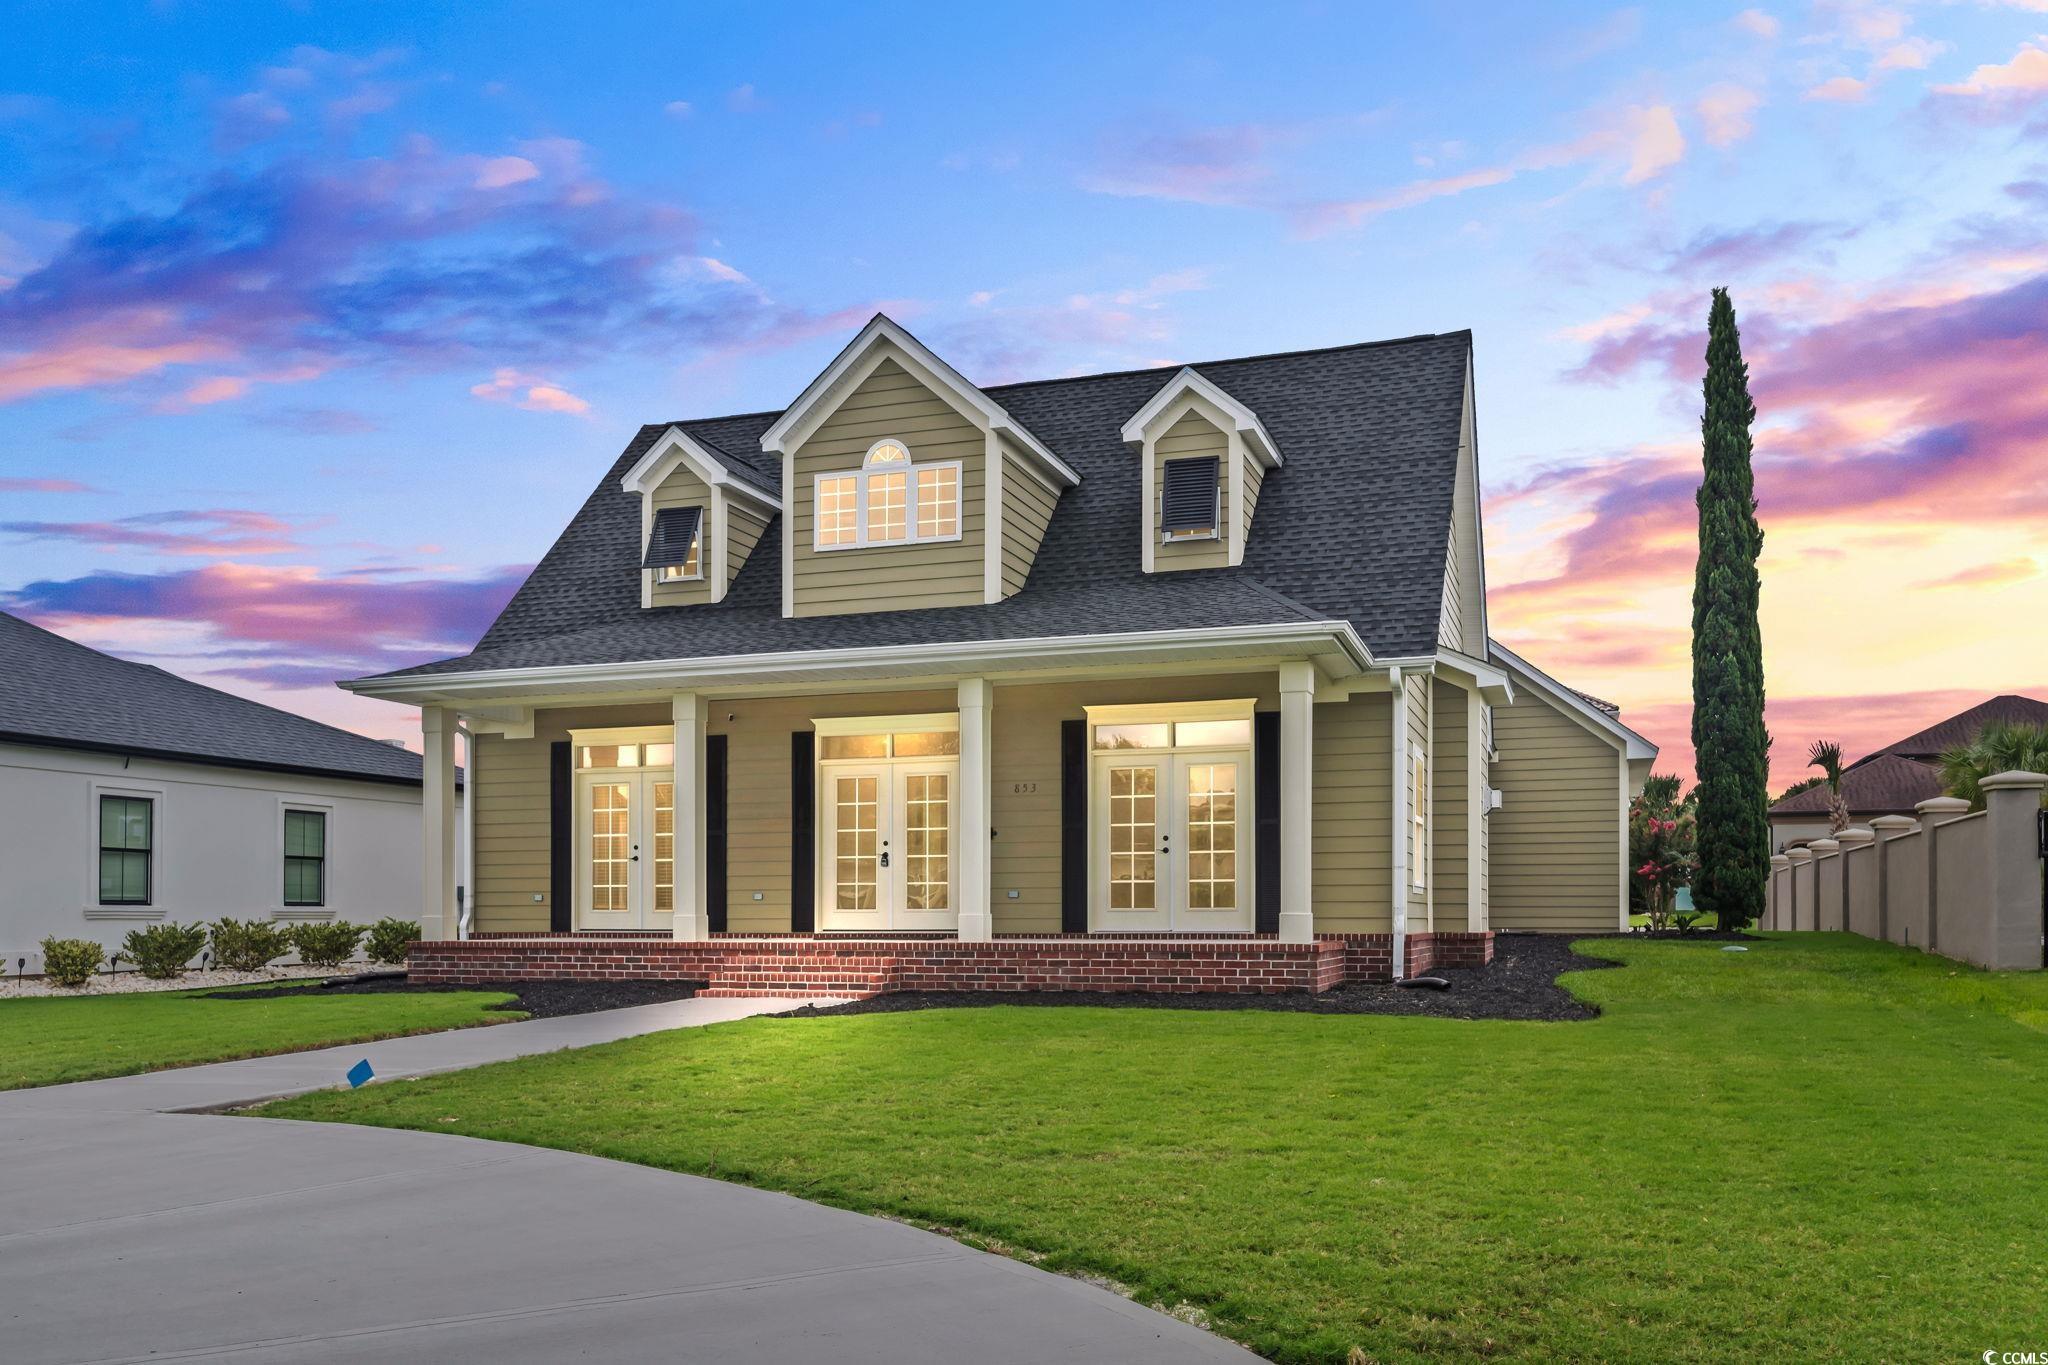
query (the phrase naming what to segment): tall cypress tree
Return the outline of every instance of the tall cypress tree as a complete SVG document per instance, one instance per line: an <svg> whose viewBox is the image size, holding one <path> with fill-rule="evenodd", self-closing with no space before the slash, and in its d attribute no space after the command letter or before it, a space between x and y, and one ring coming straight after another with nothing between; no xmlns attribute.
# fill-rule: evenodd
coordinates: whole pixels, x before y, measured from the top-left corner
<svg viewBox="0 0 2048 1365"><path fill-rule="evenodd" d="M1693 740L1696 758L1699 872L1694 883L1695 905L1715 915L1722 930L1741 928L1761 915L1771 851L1767 813L1769 736L1764 724L1764 687L1757 562L1763 542L1753 490L1751 425L1755 417L1733 304L1724 288L1715 288L1710 307L1702 424L1703 478L1697 494L1698 554L1693 602Z"/></svg>

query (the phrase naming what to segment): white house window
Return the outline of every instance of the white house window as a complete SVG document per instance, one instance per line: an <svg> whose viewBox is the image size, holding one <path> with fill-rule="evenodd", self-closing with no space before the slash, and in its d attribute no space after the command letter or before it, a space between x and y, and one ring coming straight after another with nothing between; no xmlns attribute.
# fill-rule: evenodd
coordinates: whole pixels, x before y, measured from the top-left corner
<svg viewBox="0 0 2048 1365"><path fill-rule="evenodd" d="M815 547L822 550L959 539L962 466L958 460L917 465L903 442L887 438L871 446L858 473L821 474L815 481Z"/></svg>
<svg viewBox="0 0 2048 1365"><path fill-rule="evenodd" d="M701 507L662 508L656 513L643 560L643 567L654 569L657 581L666 583L699 579L703 576L701 551L703 516Z"/></svg>
<svg viewBox="0 0 2048 1365"><path fill-rule="evenodd" d="M284 905L292 907L317 907L325 904L326 816L324 811L288 809L284 813Z"/></svg>
<svg viewBox="0 0 2048 1365"><path fill-rule="evenodd" d="M141 797L102 795L99 801L99 902L103 905L148 905L151 901L151 862L153 850L154 801Z"/></svg>
<svg viewBox="0 0 2048 1365"><path fill-rule="evenodd" d="M1416 747L1411 756L1411 772L1409 848L1409 862L1412 887L1420 889L1426 886L1426 860L1427 854L1425 797L1427 792L1425 758L1421 749Z"/></svg>

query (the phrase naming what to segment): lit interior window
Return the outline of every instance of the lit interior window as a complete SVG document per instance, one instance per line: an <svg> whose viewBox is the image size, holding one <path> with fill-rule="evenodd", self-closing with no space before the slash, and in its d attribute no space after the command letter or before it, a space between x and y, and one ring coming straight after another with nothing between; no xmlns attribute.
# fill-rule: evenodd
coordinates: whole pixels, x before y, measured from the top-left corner
<svg viewBox="0 0 2048 1365"><path fill-rule="evenodd" d="M899 542L908 537L908 503L907 476L902 472L869 475L867 482L867 537L870 544Z"/></svg>
<svg viewBox="0 0 2048 1365"><path fill-rule="evenodd" d="M815 482L816 517L815 546L822 549L911 544L922 541L957 539L961 535L962 467L958 460L920 465L914 462L909 447L901 440L883 439L869 449L858 472L822 475Z"/></svg>
<svg viewBox="0 0 2048 1365"><path fill-rule="evenodd" d="M949 465L917 470L917 534L920 539L948 537L958 534L959 490L959 468Z"/></svg>
<svg viewBox="0 0 2048 1365"><path fill-rule="evenodd" d="M820 479L818 485L818 544L827 546L854 545L858 538L857 490L858 478L853 475L838 475Z"/></svg>

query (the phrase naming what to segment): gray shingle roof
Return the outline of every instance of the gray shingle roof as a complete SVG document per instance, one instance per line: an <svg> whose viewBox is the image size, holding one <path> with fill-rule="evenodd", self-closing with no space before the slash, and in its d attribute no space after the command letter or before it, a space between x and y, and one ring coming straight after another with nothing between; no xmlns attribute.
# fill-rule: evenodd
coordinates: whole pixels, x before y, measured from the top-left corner
<svg viewBox="0 0 2048 1365"><path fill-rule="evenodd" d="M1938 771L1926 763L1895 754L1879 753L1842 773L1842 792L1852 816L1861 817L1882 814L1913 814L1916 803L1944 794ZM1829 793L1823 783L1773 804L1768 811L1771 816L1826 816L1830 803Z"/></svg>
<svg viewBox="0 0 2048 1365"><path fill-rule="evenodd" d="M5 613L0 615L0 738L63 747L170 757L219 765L412 783L421 781L420 755L184 679L158 668L101 653Z"/></svg>
<svg viewBox="0 0 2048 1365"><path fill-rule="evenodd" d="M1883 747L1859 762L1868 762L1880 755L1889 754L1915 758L1937 758L1948 749L1972 743L1984 726L1994 721L2031 725L2048 725L2048 703L2018 694L2002 694L1991 698L1903 739Z"/></svg>
<svg viewBox="0 0 2048 1365"><path fill-rule="evenodd" d="M1062 495L1023 591L1001 602L979 606L785 620L780 614L779 526L771 524L722 603L647 610L639 606L640 499L619 489L619 479L670 425L678 425L770 491L779 487L779 463L760 454L759 440L778 412L647 425L636 434L472 654L382 676L762 653L787 650L1050 637L1122 631L1347 619L1379 658L1424 655L1435 650L1471 334L1462 332L1200 364L1195 369L1256 412L1287 459L1265 478L1243 565L1234 569L1144 574L1139 557L1140 461L1120 439L1120 428L1176 371L1165 368L990 387L987 394L1082 476L1082 483Z"/></svg>

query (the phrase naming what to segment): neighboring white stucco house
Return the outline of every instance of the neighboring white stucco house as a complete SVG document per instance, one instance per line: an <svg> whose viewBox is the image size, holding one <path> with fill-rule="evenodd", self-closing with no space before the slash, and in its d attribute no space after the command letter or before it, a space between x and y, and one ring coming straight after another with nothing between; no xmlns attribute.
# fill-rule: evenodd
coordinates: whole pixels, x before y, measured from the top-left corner
<svg viewBox="0 0 2048 1365"><path fill-rule="evenodd" d="M418 754L86 648L14 617L0 614L0 947L6 975L40 971L39 942L46 936L89 938L115 949L129 929L153 922L239 918L372 920L416 915L421 877L421 768Z"/></svg>

